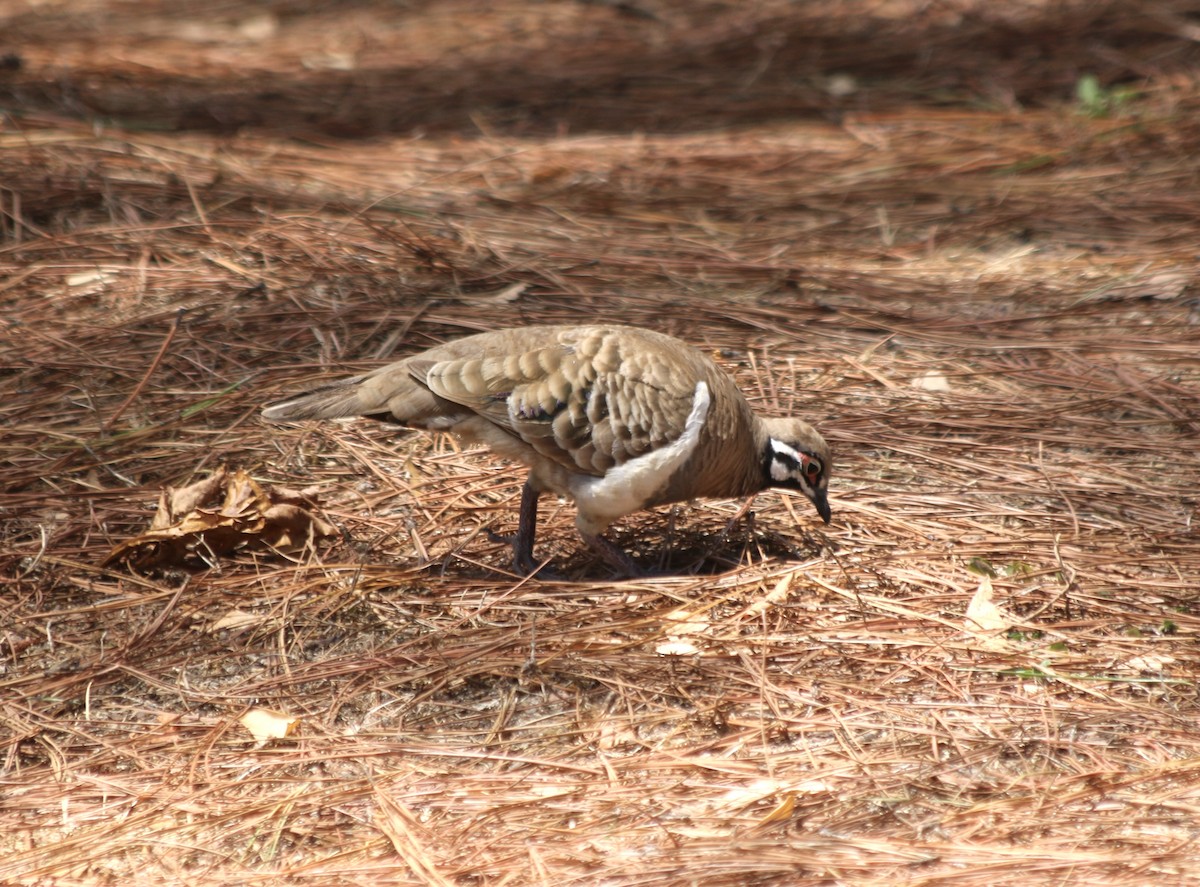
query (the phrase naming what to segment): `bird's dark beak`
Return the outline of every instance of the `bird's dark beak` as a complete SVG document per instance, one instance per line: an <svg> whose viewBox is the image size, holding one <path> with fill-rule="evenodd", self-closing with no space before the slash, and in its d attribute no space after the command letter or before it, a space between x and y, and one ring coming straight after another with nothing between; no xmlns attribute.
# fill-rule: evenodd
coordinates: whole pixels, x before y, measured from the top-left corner
<svg viewBox="0 0 1200 887"><path fill-rule="evenodd" d="M811 497L813 503L825 524L829 524L831 520L832 514L831 508L828 502L827 496L825 490L816 489Z"/></svg>

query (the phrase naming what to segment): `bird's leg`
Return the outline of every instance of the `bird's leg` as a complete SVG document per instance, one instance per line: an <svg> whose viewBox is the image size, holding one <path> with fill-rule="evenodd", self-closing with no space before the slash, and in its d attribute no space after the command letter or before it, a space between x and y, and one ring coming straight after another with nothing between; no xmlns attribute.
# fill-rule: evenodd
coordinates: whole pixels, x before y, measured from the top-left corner
<svg viewBox="0 0 1200 887"><path fill-rule="evenodd" d="M608 564L624 576L631 577L643 576L643 570L619 547L599 534L587 532L581 529L580 534L586 543Z"/></svg>
<svg viewBox="0 0 1200 887"><path fill-rule="evenodd" d="M533 549L536 533L538 503L541 492L534 486L531 479L527 479L523 487L519 515L518 531L513 539L514 565L516 573L527 575L533 573L537 566L533 557Z"/></svg>
<svg viewBox="0 0 1200 887"><path fill-rule="evenodd" d="M523 487L519 515L518 531L512 535L502 535L487 527L485 531L491 541L509 544L513 547L514 572L523 575L532 574L538 566L533 557L533 549L536 532L538 501L541 493L528 479ZM542 576L548 575L543 571Z"/></svg>
<svg viewBox="0 0 1200 887"><path fill-rule="evenodd" d="M754 513L752 510L755 500L755 496L751 495L742 505L734 516L728 520L725 530L725 536L727 537L732 534L743 517L747 518L746 522L747 532L752 534L754 527Z"/></svg>

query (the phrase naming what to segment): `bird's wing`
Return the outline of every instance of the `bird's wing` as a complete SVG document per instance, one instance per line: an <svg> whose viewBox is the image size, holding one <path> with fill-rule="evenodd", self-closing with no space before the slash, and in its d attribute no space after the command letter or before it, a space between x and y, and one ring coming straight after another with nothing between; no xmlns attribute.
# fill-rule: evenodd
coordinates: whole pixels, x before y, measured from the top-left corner
<svg viewBox="0 0 1200 887"><path fill-rule="evenodd" d="M440 398L462 405L569 469L600 476L610 468L669 444L682 434L696 393L698 352L677 350L681 343L661 337L643 337L623 328L591 328L581 333L565 332L540 341L513 343L498 339L494 347L473 355L442 360L409 359L408 368L413 377Z"/></svg>

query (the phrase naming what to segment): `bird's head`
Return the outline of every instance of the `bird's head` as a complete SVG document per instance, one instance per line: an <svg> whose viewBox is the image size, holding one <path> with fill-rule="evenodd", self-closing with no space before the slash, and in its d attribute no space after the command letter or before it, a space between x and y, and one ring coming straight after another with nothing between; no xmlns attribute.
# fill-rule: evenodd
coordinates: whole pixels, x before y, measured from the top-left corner
<svg viewBox="0 0 1200 887"><path fill-rule="evenodd" d="M831 509L826 495L832 464L830 448L822 436L811 426L799 419L765 419L766 441L763 452L764 486L796 490L808 497L825 523L831 521Z"/></svg>

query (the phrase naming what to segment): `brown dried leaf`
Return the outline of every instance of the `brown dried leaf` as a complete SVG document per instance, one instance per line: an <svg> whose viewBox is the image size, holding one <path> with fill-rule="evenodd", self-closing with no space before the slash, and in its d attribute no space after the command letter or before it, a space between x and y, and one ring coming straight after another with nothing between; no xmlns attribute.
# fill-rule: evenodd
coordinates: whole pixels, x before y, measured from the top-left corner
<svg viewBox="0 0 1200 887"><path fill-rule="evenodd" d="M319 486L313 485L300 489L280 485L274 485L269 488L269 495L274 503L286 503L309 507L316 505L319 494Z"/></svg>
<svg viewBox="0 0 1200 887"><path fill-rule="evenodd" d="M178 488L168 487L160 503L160 511L155 518L156 523L165 514L166 521L158 526L168 526L215 496L224 484L227 476L226 466L220 466L209 476L184 487Z"/></svg>
<svg viewBox="0 0 1200 887"><path fill-rule="evenodd" d="M262 514L264 525L262 536L264 542L271 547L286 552L301 550L310 546L317 538L337 535L338 531L334 526L318 517L306 509L294 504L280 503L268 507Z"/></svg>
<svg viewBox="0 0 1200 887"><path fill-rule="evenodd" d="M273 490L265 489L241 468L231 474L222 467L207 478L183 488L165 491L160 498L159 507L148 531L116 546L104 560L104 566L123 561L136 570L170 567L210 567L213 560L244 548L264 548L290 553L311 547L317 539L338 534L336 528L310 511L315 505L309 497L288 488L279 497Z"/></svg>

